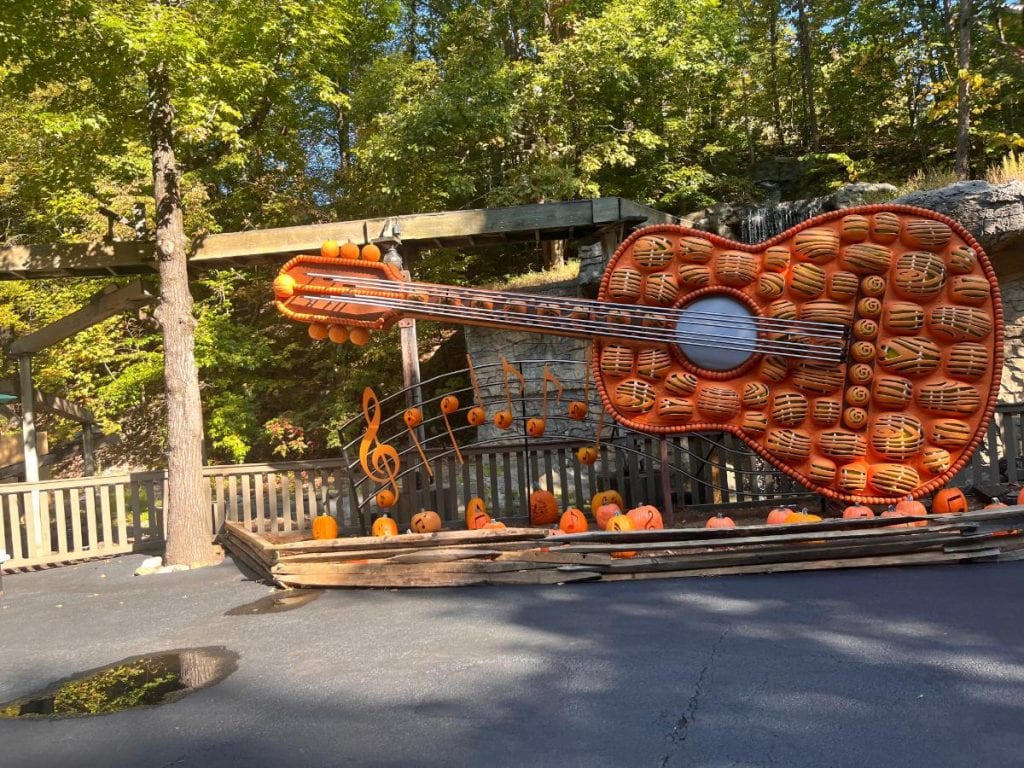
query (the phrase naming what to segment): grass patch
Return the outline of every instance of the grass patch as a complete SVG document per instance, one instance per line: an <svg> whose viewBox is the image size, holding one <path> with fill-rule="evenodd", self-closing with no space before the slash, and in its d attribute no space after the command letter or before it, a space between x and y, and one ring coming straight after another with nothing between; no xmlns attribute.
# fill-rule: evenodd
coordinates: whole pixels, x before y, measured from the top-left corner
<svg viewBox="0 0 1024 768"><path fill-rule="evenodd" d="M1010 151L1000 162L989 167L985 177L990 184L1004 184L1013 181L1024 181L1024 154L1020 154Z"/></svg>
<svg viewBox="0 0 1024 768"><path fill-rule="evenodd" d="M543 271L533 271L517 275L508 276L502 281L485 286L492 289L513 290L518 290L556 283L574 280L578 277L580 262L577 260L567 261L562 267Z"/></svg>
<svg viewBox="0 0 1024 768"><path fill-rule="evenodd" d="M899 188L899 196L903 196L913 192L938 189L955 183L959 180L954 170L950 167L926 167L919 170L907 179Z"/></svg>

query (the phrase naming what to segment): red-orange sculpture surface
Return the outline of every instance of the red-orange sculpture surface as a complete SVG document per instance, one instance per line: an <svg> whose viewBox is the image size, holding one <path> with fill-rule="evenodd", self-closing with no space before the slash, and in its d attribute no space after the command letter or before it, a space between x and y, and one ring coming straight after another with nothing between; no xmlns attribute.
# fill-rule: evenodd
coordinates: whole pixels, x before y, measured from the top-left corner
<svg viewBox="0 0 1024 768"><path fill-rule="evenodd" d="M762 244L745 245L689 228L661 225L636 231L615 251L604 275L597 301L555 298L407 282L389 264L301 255L287 263L274 283L280 311L293 319L326 326L382 328L404 315L593 338L595 379L605 407L623 424L653 434L724 430L738 435L764 458L814 490L833 498L879 504L928 493L944 485L968 460L983 437L994 410L1002 364L1003 317L995 276L986 255L967 231L945 216L907 206L887 205L844 210L812 219Z"/></svg>

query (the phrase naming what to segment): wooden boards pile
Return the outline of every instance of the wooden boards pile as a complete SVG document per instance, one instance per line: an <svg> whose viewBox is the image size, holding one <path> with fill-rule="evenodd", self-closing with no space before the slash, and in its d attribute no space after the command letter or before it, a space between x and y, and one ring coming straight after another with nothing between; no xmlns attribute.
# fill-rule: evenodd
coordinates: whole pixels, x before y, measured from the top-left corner
<svg viewBox="0 0 1024 768"><path fill-rule="evenodd" d="M1004 561L1024 558L1024 505L951 516L906 519L910 521L928 520L923 527L892 527L896 519L832 520L802 525L737 527L733 529L684 528L616 533L605 532L565 535L537 528L406 534L386 538L364 537L314 541L306 531L287 534L255 534L237 523L226 522L220 537L227 551L261 578L284 587L431 587L488 584L544 584L602 580L606 581L972 561Z"/></svg>

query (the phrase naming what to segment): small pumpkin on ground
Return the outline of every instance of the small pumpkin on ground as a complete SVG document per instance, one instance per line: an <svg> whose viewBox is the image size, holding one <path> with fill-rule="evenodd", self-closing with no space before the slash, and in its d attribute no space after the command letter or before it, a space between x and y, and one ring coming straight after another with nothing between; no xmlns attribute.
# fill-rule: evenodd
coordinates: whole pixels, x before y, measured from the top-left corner
<svg viewBox="0 0 1024 768"><path fill-rule="evenodd" d="M622 514L622 510L620 506L613 502L602 505L593 510L593 515L598 528L601 530L607 530L610 521L618 515Z"/></svg>
<svg viewBox="0 0 1024 768"><path fill-rule="evenodd" d="M551 492L543 489L536 489L529 496L529 517L531 525L547 525L557 523L559 519L557 500Z"/></svg>
<svg viewBox="0 0 1024 768"><path fill-rule="evenodd" d="M720 512L706 520L705 528L736 528L736 523L732 518L724 515L724 513Z"/></svg>
<svg viewBox="0 0 1024 768"><path fill-rule="evenodd" d="M968 500L962 489L953 487L954 488L945 488L937 492L933 497L931 511L932 514L961 514L967 512L969 507Z"/></svg>
<svg viewBox="0 0 1024 768"><path fill-rule="evenodd" d="M565 533L582 533L587 531L589 527L588 522L583 512L577 508L569 507L562 514L559 521L559 529Z"/></svg>
<svg viewBox="0 0 1024 768"><path fill-rule="evenodd" d="M927 515L928 511L924 504L915 500L912 497L908 496L896 504L895 508L898 513L907 516L923 516ZM920 527L927 526L927 522L923 520L909 523L907 527Z"/></svg>
<svg viewBox="0 0 1024 768"><path fill-rule="evenodd" d="M842 515L842 519L871 519L875 518L875 513L871 508L864 505L850 505L845 508Z"/></svg>
<svg viewBox="0 0 1024 768"><path fill-rule="evenodd" d="M788 516L793 510L785 506L773 508L768 514L766 520L766 524L771 525L776 525L785 524Z"/></svg>
<svg viewBox="0 0 1024 768"><path fill-rule="evenodd" d="M635 530L629 516L620 512L609 520L606 530L619 532ZM632 558L636 557L636 551L617 551L610 554L614 558Z"/></svg>
<svg viewBox="0 0 1024 768"><path fill-rule="evenodd" d="M396 521L385 514L376 519L373 524L371 531L373 536L382 537L398 535L398 529Z"/></svg>
<svg viewBox="0 0 1024 768"><path fill-rule="evenodd" d="M641 505L628 511L627 514L635 529L642 530L663 529L664 525L661 513L657 508L651 505Z"/></svg>
<svg viewBox="0 0 1024 768"><path fill-rule="evenodd" d="M423 510L412 516L410 528L417 533L430 533L440 531L442 526L442 522L440 517L435 511L427 510Z"/></svg>
<svg viewBox="0 0 1024 768"><path fill-rule="evenodd" d="M327 515L319 515L314 518L312 525L312 532L313 538L318 540L338 538L339 528L336 520L333 516Z"/></svg>

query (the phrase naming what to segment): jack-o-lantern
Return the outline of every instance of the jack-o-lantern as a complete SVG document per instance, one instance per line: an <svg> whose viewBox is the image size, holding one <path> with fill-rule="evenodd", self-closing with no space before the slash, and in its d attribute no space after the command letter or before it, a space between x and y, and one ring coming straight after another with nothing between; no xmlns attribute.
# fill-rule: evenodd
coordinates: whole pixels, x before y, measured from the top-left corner
<svg viewBox="0 0 1024 768"><path fill-rule="evenodd" d="M588 522L583 512L577 508L570 507L563 512L559 520L559 529L565 533L582 533L587 531L589 527Z"/></svg>
<svg viewBox="0 0 1024 768"><path fill-rule="evenodd" d="M597 508L605 504L613 503L621 509L625 506L621 495L615 490L598 491L592 498L591 503L591 509L593 513Z"/></svg>
<svg viewBox="0 0 1024 768"><path fill-rule="evenodd" d="M586 465L592 465L597 461L598 455L597 449L593 446L585 446L578 449L576 453L577 458L580 463Z"/></svg>
<svg viewBox="0 0 1024 768"><path fill-rule="evenodd" d="M408 428L414 429L420 425L423 420L422 411L418 408L413 407L405 410L403 414L403 419Z"/></svg>
<svg viewBox="0 0 1024 768"><path fill-rule="evenodd" d="M634 530L632 522L627 515L620 513L609 520L606 530L616 532L626 532ZM630 551L617 551L611 553L613 558L631 558L636 557L636 551L628 550Z"/></svg>
<svg viewBox="0 0 1024 768"><path fill-rule="evenodd" d="M456 412L459 407L459 399L453 395L447 395L440 400L440 408L445 415L450 415Z"/></svg>
<svg viewBox="0 0 1024 768"><path fill-rule="evenodd" d="M338 538L339 528L336 520L333 516L327 515L317 515L312 522L312 532L313 538L318 540Z"/></svg>
<svg viewBox="0 0 1024 768"><path fill-rule="evenodd" d="M476 406L468 410L466 416L467 422L472 426L477 427L482 426L486 421L486 412L483 407Z"/></svg>
<svg viewBox="0 0 1024 768"><path fill-rule="evenodd" d="M497 412L494 417L494 425L500 429L507 429L513 424L513 416L511 411L505 410Z"/></svg>
<svg viewBox="0 0 1024 768"><path fill-rule="evenodd" d="M558 522L559 517L557 501L552 493L546 490L536 489L529 496L529 517L531 525L548 525Z"/></svg>
<svg viewBox="0 0 1024 768"><path fill-rule="evenodd" d="M771 509L766 519L766 524L771 525L776 525L785 524L788 516L793 510L787 507L778 507Z"/></svg>
<svg viewBox="0 0 1024 768"><path fill-rule="evenodd" d="M962 489L954 487L950 488L945 488L937 492L933 497L931 509L931 514L961 514L967 512L969 507L967 498Z"/></svg>
<svg viewBox="0 0 1024 768"><path fill-rule="evenodd" d="M571 401L568 406L568 414L572 420L582 421L587 417L588 409L586 403L579 401Z"/></svg>
<svg viewBox="0 0 1024 768"><path fill-rule="evenodd" d="M842 515L842 519L873 519L875 515L874 511L869 507L862 505L850 505L845 508Z"/></svg>
<svg viewBox="0 0 1024 768"><path fill-rule="evenodd" d="M472 530L480 529L492 520L487 511L484 500L479 497L473 497L467 502L465 512L465 518L467 529Z"/></svg>
<svg viewBox="0 0 1024 768"><path fill-rule="evenodd" d="M431 533L441 531L442 523L440 516L435 511L423 510L412 516L410 528L417 533Z"/></svg>
<svg viewBox="0 0 1024 768"><path fill-rule="evenodd" d="M384 537L398 535L398 529L396 521L385 514L376 519L373 524L371 531L372 535L378 537Z"/></svg>
<svg viewBox="0 0 1024 768"><path fill-rule="evenodd" d="M664 529L664 525L661 513L655 506L643 504L630 510L626 513L633 525L635 529L640 530Z"/></svg>
<svg viewBox="0 0 1024 768"><path fill-rule="evenodd" d="M736 523L732 518L724 515L724 513L720 512L706 520L705 528L736 528Z"/></svg>
<svg viewBox="0 0 1024 768"><path fill-rule="evenodd" d="M379 508L390 508L396 503L397 499L395 492L390 489L384 489L376 494L376 502Z"/></svg>
<svg viewBox="0 0 1024 768"><path fill-rule="evenodd" d="M527 420L526 430L529 435L533 437L539 437L543 436L546 430L546 420L542 418L531 418Z"/></svg>

